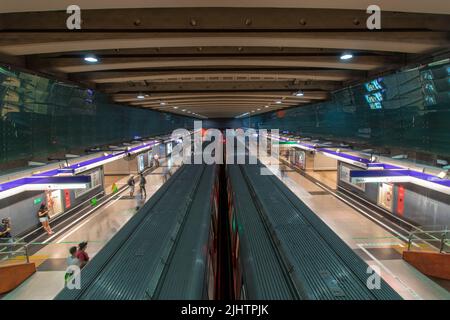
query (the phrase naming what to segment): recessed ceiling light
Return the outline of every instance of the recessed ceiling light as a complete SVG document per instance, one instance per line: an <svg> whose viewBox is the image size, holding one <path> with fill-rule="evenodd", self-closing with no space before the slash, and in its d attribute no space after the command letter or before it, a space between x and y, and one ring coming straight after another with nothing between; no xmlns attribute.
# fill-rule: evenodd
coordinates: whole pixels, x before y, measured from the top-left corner
<svg viewBox="0 0 450 320"><path fill-rule="evenodd" d="M250 112L254 113L256 111L253 110Z"/></svg>
<svg viewBox="0 0 450 320"><path fill-rule="evenodd" d="M99 61L98 58L92 55L87 55L89 56L85 56L84 59L87 62L91 63L95 63Z"/></svg>
<svg viewBox="0 0 450 320"><path fill-rule="evenodd" d="M268 104L267 106L266 104L265 108L269 108Z"/></svg>
<svg viewBox="0 0 450 320"><path fill-rule="evenodd" d="M304 95L303 91L299 90L301 91L297 91L295 94L295 96L300 97L300 96L304 96Z"/></svg>
<svg viewBox="0 0 450 320"><path fill-rule="evenodd" d="M138 94L137 97L139 99L143 99L146 97L142 94Z"/></svg>
<svg viewBox="0 0 450 320"><path fill-rule="evenodd" d="M179 108L175 106L175 107L172 108L177 109Z"/></svg>
<svg viewBox="0 0 450 320"><path fill-rule="evenodd" d="M343 53L340 58L342 60L348 60L354 57L353 56L351 53Z"/></svg>
<svg viewBox="0 0 450 320"><path fill-rule="evenodd" d="M162 106L166 105L166 103L164 102L160 102L161 107Z"/></svg>
<svg viewBox="0 0 450 320"><path fill-rule="evenodd" d="M257 111L260 111L262 109L258 108Z"/></svg>
<svg viewBox="0 0 450 320"><path fill-rule="evenodd" d="M282 104L282 101L280 100L278 100L274 103L278 104Z"/></svg>
<svg viewBox="0 0 450 320"><path fill-rule="evenodd" d="M183 112L187 111L185 110L187 109L182 109Z"/></svg>

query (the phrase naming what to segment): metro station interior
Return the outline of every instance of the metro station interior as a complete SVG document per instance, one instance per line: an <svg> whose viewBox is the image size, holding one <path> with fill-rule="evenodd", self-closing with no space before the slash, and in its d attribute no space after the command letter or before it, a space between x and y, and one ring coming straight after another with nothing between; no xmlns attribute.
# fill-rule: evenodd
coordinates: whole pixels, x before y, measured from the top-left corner
<svg viewBox="0 0 450 320"><path fill-rule="evenodd" d="M1 0L0 13L0 300L360 300L450 300L450 2L438 0L418 1L315 0L239 1L168 0L162 1L121 0L97 1Z"/></svg>

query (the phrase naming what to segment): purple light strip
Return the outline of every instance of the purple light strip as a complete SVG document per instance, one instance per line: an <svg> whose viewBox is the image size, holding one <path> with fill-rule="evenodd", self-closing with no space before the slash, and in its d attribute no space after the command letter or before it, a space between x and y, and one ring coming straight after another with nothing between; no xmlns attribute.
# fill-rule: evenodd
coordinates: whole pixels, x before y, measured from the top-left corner
<svg viewBox="0 0 450 320"><path fill-rule="evenodd" d="M450 180L446 179L441 179L438 177L428 174L419 172L401 167L385 163L373 163L369 160L364 158L346 154L328 149L323 148L319 148L313 145L298 143L300 145L317 150L323 152L327 153L332 154L339 157L364 164L367 168L382 167L386 170L391 170L406 171L409 176L422 180L438 184L446 187L450 187ZM290 140L285 138L279 137L279 140L290 141Z"/></svg>
<svg viewBox="0 0 450 320"><path fill-rule="evenodd" d="M30 177L21 178L11 181L0 184L0 192L8 190L25 185L31 183L37 183L39 177L54 177L58 174L63 173L73 173L75 169L89 165L122 155L126 153L138 151L142 149L146 148L150 146L154 146L158 141L152 141L152 142L139 146L132 148L127 151L123 151L115 154L111 154L107 156L102 156L95 158L76 164L70 166L62 169L55 169L47 171L40 173L34 174ZM72 177L63 177L66 178L74 178ZM46 180L50 182L50 178ZM64 178L62 177L56 177L59 178ZM45 183L49 183L44 181Z"/></svg>
<svg viewBox="0 0 450 320"><path fill-rule="evenodd" d="M59 184L82 183L90 183L90 176L71 176L69 177L30 177L22 178L4 183L0 185L0 191L4 191L19 187L28 184Z"/></svg>

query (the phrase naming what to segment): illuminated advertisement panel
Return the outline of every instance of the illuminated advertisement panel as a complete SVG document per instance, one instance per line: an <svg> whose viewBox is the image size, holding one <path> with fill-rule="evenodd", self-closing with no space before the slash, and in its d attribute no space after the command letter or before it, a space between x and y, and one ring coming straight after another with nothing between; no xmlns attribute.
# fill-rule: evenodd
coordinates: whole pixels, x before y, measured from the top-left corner
<svg viewBox="0 0 450 320"><path fill-rule="evenodd" d="M365 184L363 183L352 183L351 178L350 171L351 173L351 168L341 163L340 166L339 177L340 181L341 181L354 187L363 191L365 191Z"/></svg>
<svg viewBox="0 0 450 320"><path fill-rule="evenodd" d="M138 171L141 172L143 171L145 167L144 162L144 156L142 153L140 156L139 154L137 158L138 164Z"/></svg>

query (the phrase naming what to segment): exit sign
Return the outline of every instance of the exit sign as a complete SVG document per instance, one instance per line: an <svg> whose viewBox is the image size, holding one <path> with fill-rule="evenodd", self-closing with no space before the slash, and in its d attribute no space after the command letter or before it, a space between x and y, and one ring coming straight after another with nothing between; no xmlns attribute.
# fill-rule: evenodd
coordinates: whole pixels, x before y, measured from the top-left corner
<svg viewBox="0 0 450 320"><path fill-rule="evenodd" d="M42 202L42 198L36 198L35 200L34 198L34 203L35 205L41 203Z"/></svg>

